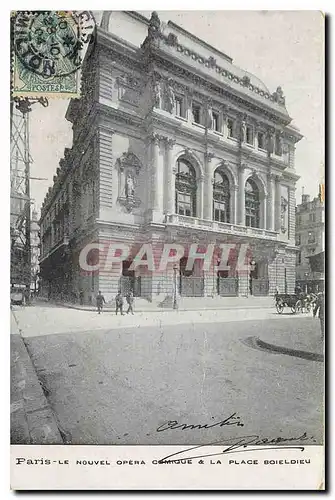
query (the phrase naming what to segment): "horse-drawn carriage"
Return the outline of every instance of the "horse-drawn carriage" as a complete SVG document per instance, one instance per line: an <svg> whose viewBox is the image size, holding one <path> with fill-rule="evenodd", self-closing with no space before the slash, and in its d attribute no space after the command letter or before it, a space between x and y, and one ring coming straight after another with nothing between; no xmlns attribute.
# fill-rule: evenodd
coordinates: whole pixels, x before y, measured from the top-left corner
<svg viewBox="0 0 335 500"><path fill-rule="evenodd" d="M276 294L275 298L276 302L276 308L278 313L282 314L285 307L289 307L294 315L295 314L301 312L310 312L313 305L314 296L298 294Z"/></svg>

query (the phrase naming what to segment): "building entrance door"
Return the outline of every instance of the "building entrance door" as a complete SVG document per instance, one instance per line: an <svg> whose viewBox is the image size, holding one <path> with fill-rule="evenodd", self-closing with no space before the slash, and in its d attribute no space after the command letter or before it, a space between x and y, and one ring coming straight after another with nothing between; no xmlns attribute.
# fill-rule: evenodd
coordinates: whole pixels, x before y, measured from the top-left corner
<svg viewBox="0 0 335 500"><path fill-rule="evenodd" d="M194 276L194 268L191 270L186 270L187 258L182 258L180 261L180 270L179 291L180 295L186 297L202 297L204 294L204 276Z"/></svg>
<svg viewBox="0 0 335 500"><path fill-rule="evenodd" d="M122 294L125 295L131 290L136 298L141 296L141 276L135 276L135 272L129 269L132 263L131 261L122 261L122 275L120 279L120 286Z"/></svg>
<svg viewBox="0 0 335 500"><path fill-rule="evenodd" d="M233 277L229 277L228 272L229 271L218 271L217 276L217 291L218 295L223 296L237 296L238 294L238 279Z"/></svg>
<svg viewBox="0 0 335 500"><path fill-rule="evenodd" d="M250 272L249 286L250 288L250 294L256 296L264 296L268 295L269 291L269 281L266 275L267 274L267 270L264 263L260 263L256 262L253 266Z"/></svg>

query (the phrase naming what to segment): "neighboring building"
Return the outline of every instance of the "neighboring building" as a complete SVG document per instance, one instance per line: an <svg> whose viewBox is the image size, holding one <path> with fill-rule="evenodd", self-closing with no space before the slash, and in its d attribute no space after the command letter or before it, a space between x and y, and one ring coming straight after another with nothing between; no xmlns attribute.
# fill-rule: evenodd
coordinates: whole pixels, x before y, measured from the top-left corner
<svg viewBox="0 0 335 500"><path fill-rule="evenodd" d="M295 290L295 185L298 178L294 167L295 144L303 137L291 123L281 86L272 94L258 78L234 65L232 59L172 22L163 25L154 12L150 21L134 12L104 12L82 70L82 98L70 102L66 117L73 125L73 147L66 150L41 210L41 270L44 293L62 297L77 296L81 290L87 302L100 290L109 301L119 288L131 283L135 288L135 293L151 300L169 295L177 278L181 295L263 295ZM143 266L129 271L133 256L122 264L85 276L79 267L78 257L82 247L91 242L132 244L153 243L156 259L163 242L175 242L186 245L193 241L202 244L248 244L251 250L248 275L215 270L203 271L197 260L192 271L185 270L185 258L180 259L177 270L172 267L163 273L152 273ZM93 250L88 257L95 264L97 257Z"/></svg>
<svg viewBox="0 0 335 500"><path fill-rule="evenodd" d="M305 194L302 197L302 202L296 208L296 245L300 251L297 254L296 280L298 285L305 291L318 291L324 288L324 272L318 271L313 271L311 267L310 257L320 255L325 249L325 236L324 205L317 196L311 201L309 195Z"/></svg>

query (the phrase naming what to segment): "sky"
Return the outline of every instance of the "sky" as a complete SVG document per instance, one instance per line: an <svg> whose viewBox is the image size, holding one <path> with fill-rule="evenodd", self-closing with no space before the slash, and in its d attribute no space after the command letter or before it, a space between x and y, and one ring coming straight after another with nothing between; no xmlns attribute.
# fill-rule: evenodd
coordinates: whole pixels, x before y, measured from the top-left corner
<svg viewBox="0 0 335 500"><path fill-rule="evenodd" d="M283 88L288 112L304 137L296 146L296 171L301 177L297 184L297 203L301 200L302 188L313 197L318 194L318 185L323 175L324 152L324 52L323 15L317 11L221 11L157 11L161 21L173 21L231 57L234 64L254 74L264 82L272 93L279 85ZM30 116L31 144L31 154L34 161L31 168L31 176L44 178L48 180L31 181L31 194L35 201L35 208L39 210L65 148L72 145L72 125L64 118L69 101L60 99L50 100L49 108L43 108L36 105ZM151 12L140 12L148 18Z"/></svg>

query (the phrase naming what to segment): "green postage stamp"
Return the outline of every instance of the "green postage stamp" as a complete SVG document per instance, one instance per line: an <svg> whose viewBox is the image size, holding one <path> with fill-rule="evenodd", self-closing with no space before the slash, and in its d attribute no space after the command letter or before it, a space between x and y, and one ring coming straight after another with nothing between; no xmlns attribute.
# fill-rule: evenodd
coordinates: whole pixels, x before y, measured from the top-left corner
<svg viewBox="0 0 335 500"><path fill-rule="evenodd" d="M19 11L12 13L11 21L12 35L12 93L14 97L80 97L80 70L87 46L94 28L94 20L92 14L86 11Z"/></svg>

